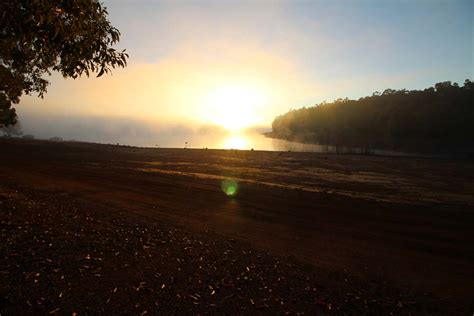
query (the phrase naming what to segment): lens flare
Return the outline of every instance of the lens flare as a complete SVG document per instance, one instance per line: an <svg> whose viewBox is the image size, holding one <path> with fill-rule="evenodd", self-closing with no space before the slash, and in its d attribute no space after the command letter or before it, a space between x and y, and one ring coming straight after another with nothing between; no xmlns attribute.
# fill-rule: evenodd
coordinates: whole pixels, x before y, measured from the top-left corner
<svg viewBox="0 0 474 316"><path fill-rule="evenodd" d="M221 185L221 188L224 193L229 196L232 196L236 195L238 189L238 185L236 181L231 179L227 179L223 181Z"/></svg>

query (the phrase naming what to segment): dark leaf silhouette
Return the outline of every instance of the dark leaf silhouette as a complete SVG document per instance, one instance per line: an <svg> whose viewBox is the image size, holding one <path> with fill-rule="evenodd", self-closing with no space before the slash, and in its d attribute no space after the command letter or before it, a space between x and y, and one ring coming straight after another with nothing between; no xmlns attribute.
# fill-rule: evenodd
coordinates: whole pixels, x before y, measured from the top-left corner
<svg viewBox="0 0 474 316"><path fill-rule="evenodd" d="M120 32L107 20L108 12L99 1L93 0L62 1L58 0L50 1L30 0L32 1L0 1L1 18L0 23L0 57L2 61L0 67L0 126L16 124L16 112L11 106L18 103L22 94L37 93L41 98L46 91L49 82L42 77L54 71L60 72L64 77L77 78L83 74L87 75L100 69L98 77L117 67L125 67L128 54L124 51L118 51L112 46L120 40Z"/></svg>

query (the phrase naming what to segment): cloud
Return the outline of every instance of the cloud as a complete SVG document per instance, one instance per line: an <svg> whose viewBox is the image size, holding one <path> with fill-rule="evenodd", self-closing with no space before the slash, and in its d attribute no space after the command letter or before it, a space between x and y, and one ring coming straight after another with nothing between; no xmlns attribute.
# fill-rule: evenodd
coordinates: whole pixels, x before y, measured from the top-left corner
<svg viewBox="0 0 474 316"><path fill-rule="evenodd" d="M351 4L316 2L256 1L212 1L200 2L106 1L112 23L122 31L121 48L127 48L131 56L127 69L118 69L112 75L99 78L64 79L54 74L48 92L43 100L33 97L24 97L17 108L21 119L28 116L28 122L38 130L45 131L41 124L34 124L34 117L53 126L62 125L66 131L68 126L58 120L72 122L68 117L78 117L83 123L90 119L84 130L70 128L83 137L89 128L91 134L110 135L105 131L93 131L97 118L110 117L112 122L118 126L114 133L120 134L121 118L135 122L137 126L148 126L145 130L140 128L137 135L145 135L150 127L155 132L154 126L166 126L180 134L183 126L191 128L209 124L216 113L210 101L213 92L221 86L236 86L243 90L256 90L266 98L252 109L256 125L269 126L274 117L288 110L342 97L357 98L385 88L423 88L429 78L437 77L443 80L455 80L446 74L457 72L452 64L432 61L425 57L435 53L422 55L415 49L407 49L409 43L432 42L429 36L415 32L417 25L439 31L435 22L425 23L419 16L426 18L425 6L421 5L415 10L393 5L374 6L369 4ZM400 21L406 22L415 31L406 33L407 28L399 28ZM399 9L410 14L410 19L394 13ZM462 51L461 46L443 45L456 51ZM430 74L425 73L427 68L434 69ZM465 63L461 57L459 68ZM460 58L450 58L454 62Z"/></svg>
<svg viewBox="0 0 474 316"><path fill-rule="evenodd" d="M260 124L269 124L274 116L285 110L290 103L300 102L315 92L315 87L306 81L301 73L286 59L252 45L218 40L204 43L198 51L193 50L195 43L181 45L171 57L153 63L133 62L125 69L116 70L112 76L105 76L98 78L63 79L58 76L51 77L51 85L43 101L32 97L24 98L19 107L20 112L34 112L39 110L54 113L58 112L73 115L123 116L132 118L166 120L200 124L208 122L213 110L208 103L213 91L222 86L250 87L265 95L265 103L254 109L255 115L261 118Z"/></svg>

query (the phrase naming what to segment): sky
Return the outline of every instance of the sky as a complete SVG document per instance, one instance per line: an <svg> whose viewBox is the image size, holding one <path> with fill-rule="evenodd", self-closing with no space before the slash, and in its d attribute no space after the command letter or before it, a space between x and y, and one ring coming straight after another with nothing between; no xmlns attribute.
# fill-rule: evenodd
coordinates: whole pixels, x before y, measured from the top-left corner
<svg viewBox="0 0 474 316"><path fill-rule="evenodd" d="M473 1L383 1L180 1L111 0L103 2L109 12L109 20L121 31L122 37L118 48L125 48L130 55L128 68L115 70L112 75L99 78L64 79L56 74L50 78L51 84L44 99L26 95L17 107L20 119L25 118L24 128L31 132L48 136L65 131L52 129L55 121L66 119L81 127L81 122L103 122L113 129L114 122L158 126L162 129L175 126L197 127L214 125L231 130L255 126L269 127L274 117L292 109L345 97L357 98L390 88L422 89L447 80L462 83L474 74L473 57Z"/></svg>

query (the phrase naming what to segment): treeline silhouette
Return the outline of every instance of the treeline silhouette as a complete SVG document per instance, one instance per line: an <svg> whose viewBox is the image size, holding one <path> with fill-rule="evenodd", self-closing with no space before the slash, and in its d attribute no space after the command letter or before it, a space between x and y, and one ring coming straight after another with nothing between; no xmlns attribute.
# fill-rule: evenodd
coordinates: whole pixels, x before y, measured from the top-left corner
<svg viewBox="0 0 474 316"><path fill-rule="evenodd" d="M437 83L432 87L422 90L398 90L388 89L382 92L374 92L372 96L363 97L357 100L338 99L330 103L324 102L311 107L306 107L288 112L275 118L272 124L271 137L308 143L317 143L325 145L363 148L368 149L372 148L381 149L434 152L447 151L472 151L474 147L474 109L473 94L474 84L467 78L462 87L455 83L448 81Z"/></svg>

